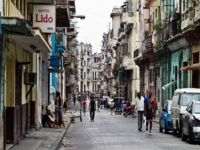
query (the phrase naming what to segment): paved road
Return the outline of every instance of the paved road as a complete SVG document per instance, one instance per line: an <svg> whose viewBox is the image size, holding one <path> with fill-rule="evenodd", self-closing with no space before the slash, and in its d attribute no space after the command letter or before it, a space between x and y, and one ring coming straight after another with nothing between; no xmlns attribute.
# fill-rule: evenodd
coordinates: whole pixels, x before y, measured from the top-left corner
<svg viewBox="0 0 200 150"><path fill-rule="evenodd" d="M63 145L60 148L60 150L66 150L64 149L71 150L130 150L134 149L139 150L200 150L200 145L194 144L191 145L187 142L183 142L180 137L174 137L171 133L167 134L161 133L158 132L158 124L156 123L153 124L153 128L152 135L148 135L144 132L145 128L143 125L143 131L139 132L137 129L137 118L132 119L131 117L125 118L121 115L110 115L109 110L105 109L101 109L100 112L96 112L96 116L94 122L90 122L89 113L88 111L83 117L83 123L78 119L74 120L76 122L71 124L66 134L66 140L63 141Z"/></svg>

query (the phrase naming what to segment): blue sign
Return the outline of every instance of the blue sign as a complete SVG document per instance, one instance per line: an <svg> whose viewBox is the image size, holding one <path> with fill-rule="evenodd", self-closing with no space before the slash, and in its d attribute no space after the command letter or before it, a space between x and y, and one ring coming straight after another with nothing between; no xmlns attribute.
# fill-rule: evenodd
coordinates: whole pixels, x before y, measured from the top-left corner
<svg viewBox="0 0 200 150"><path fill-rule="evenodd" d="M2 34L2 30L1 19L1 11L0 13L0 36Z"/></svg>

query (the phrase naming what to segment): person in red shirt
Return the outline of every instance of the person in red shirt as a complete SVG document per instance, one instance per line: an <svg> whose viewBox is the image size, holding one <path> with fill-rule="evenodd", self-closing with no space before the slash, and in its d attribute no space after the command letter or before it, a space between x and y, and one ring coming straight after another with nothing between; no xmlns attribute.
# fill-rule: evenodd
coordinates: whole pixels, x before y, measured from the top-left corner
<svg viewBox="0 0 200 150"><path fill-rule="evenodd" d="M83 112L85 115L86 109L86 100L84 99L82 103L83 108Z"/></svg>

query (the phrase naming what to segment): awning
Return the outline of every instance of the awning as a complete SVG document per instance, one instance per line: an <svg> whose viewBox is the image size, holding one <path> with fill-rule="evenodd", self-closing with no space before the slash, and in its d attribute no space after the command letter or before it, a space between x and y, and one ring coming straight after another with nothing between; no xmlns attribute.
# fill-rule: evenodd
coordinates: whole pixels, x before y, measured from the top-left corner
<svg viewBox="0 0 200 150"><path fill-rule="evenodd" d="M10 38L13 40L22 47L28 51L33 53L34 52L39 51L37 52L46 53L51 53L51 47L46 38L42 33L42 31L38 28L33 28L34 33L34 37L27 36L15 35L10 35Z"/></svg>
<svg viewBox="0 0 200 150"><path fill-rule="evenodd" d="M34 34L34 33L28 20L23 19L16 17L2 17L1 20L2 30L3 30L5 34L15 35L28 36L32 36L33 38Z"/></svg>
<svg viewBox="0 0 200 150"><path fill-rule="evenodd" d="M163 86L162 89L165 90L173 85L177 83L177 81L172 81L174 82L171 82Z"/></svg>
<svg viewBox="0 0 200 150"><path fill-rule="evenodd" d="M48 72L51 73L63 73L63 70L58 69L48 68Z"/></svg>
<svg viewBox="0 0 200 150"><path fill-rule="evenodd" d="M71 20L70 16L70 12L68 7L64 5L59 5L61 6L57 6L56 11L56 26L59 27L70 27L70 20Z"/></svg>
<svg viewBox="0 0 200 150"><path fill-rule="evenodd" d="M186 67L182 67L181 66L180 71L189 70L200 70L200 66L184 66Z"/></svg>

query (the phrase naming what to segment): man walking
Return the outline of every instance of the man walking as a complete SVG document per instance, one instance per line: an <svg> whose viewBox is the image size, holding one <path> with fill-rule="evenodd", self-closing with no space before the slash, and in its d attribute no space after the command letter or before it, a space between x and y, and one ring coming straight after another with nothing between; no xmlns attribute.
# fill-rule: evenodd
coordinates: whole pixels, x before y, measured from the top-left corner
<svg viewBox="0 0 200 150"><path fill-rule="evenodd" d="M75 93L73 97L74 105L75 107L76 100L76 96Z"/></svg>
<svg viewBox="0 0 200 150"><path fill-rule="evenodd" d="M138 91L137 96L135 100L135 106L137 107L138 117L138 130L141 131L142 131L142 124L144 109L144 97L142 97L140 91L139 93Z"/></svg>
<svg viewBox="0 0 200 150"><path fill-rule="evenodd" d="M93 94L92 94L89 106L90 110L90 115L91 121L94 121L95 114L96 108L96 104Z"/></svg>

